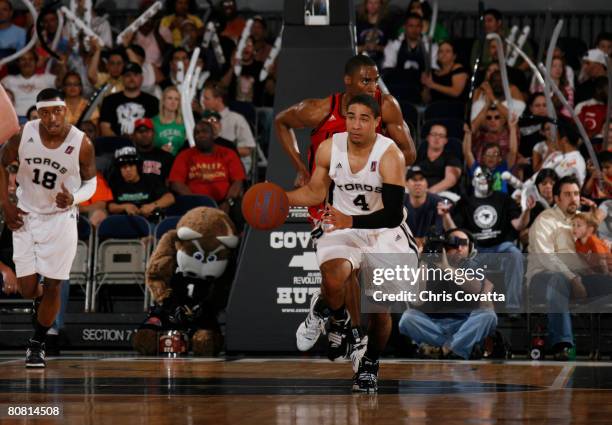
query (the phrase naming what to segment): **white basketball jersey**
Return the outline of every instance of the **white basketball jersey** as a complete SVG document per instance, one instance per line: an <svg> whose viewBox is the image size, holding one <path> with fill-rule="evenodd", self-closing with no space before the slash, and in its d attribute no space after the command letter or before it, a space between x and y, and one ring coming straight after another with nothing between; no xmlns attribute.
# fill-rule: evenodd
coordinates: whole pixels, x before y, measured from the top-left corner
<svg viewBox="0 0 612 425"><path fill-rule="evenodd" d="M84 133L72 125L64 142L57 149L50 149L43 145L39 132L40 120L35 120L26 123L23 130L18 152L19 162L19 167L16 178L18 185L17 193L18 207L27 212L32 212L40 214L49 214L63 211L56 206L55 197L61 190L62 183L71 192L76 191L81 185L79 155Z"/></svg>
<svg viewBox="0 0 612 425"><path fill-rule="evenodd" d="M382 193L382 178L380 174L380 161L383 155L390 146L395 144L393 140L378 134L368 160L363 168L356 173L351 172L348 155L348 132L333 134L332 141L332 149L329 175L335 184L332 200L333 206L341 212L348 215L367 215L383 208Z"/></svg>

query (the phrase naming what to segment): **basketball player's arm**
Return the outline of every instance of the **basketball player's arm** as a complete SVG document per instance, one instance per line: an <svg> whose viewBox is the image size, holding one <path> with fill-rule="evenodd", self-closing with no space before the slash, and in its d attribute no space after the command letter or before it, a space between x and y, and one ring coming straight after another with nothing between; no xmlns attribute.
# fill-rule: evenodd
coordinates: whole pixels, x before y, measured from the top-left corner
<svg viewBox="0 0 612 425"><path fill-rule="evenodd" d="M392 228L400 225L404 218L403 214L405 193L405 179L404 175L405 165L405 161L404 156L397 146L391 145L380 159L380 172L382 179L382 194L383 208L370 214L349 216L342 213L332 206L328 208L328 211L324 217L324 222L333 225L334 229L356 228L367 229Z"/></svg>
<svg viewBox="0 0 612 425"><path fill-rule="evenodd" d="M410 131L408 126L404 120L399 104L393 96L384 94L382 106L382 118L387 130L388 136L395 141L397 145L404 155L406 165L412 165L416 159L416 152L414 142L410 134Z"/></svg>
<svg viewBox="0 0 612 425"><path fill-rule="evenodd" d="M0 128L0 145L6 141L19 131L19 124L17 116L9 97L4 88L0 84L0 115L3 119L2 125Z"/></svg>
<svg viewBox="0 0 612 425"><path fill-rule="evenodd" d="M97 185L96 173L95 154L92 141L84 134L79 153L79 165L80 169L81 185L76 191L72 193L62 184L61 190L56 196L56 204L59 208L64 209L79 204L88 200L94 195Z"/></svg>
<svg viewBox="0 0 612 425"><path fill-rule="evenodd" d="M329 112L329 99L307 99L280 112L275 118L274 124L278 139L283 149L287 154L298 173L296 180L296 186L302 186L307 183L310 176L307 165L302 160L295 135L293 129L310 128L315 128L325 117Z"/></svg>
<svg viewBox="0 0 612 425"><path fill-rule="evenodd" d="M0 148L0 204L3 210L7 227L13 231L19 229L23 224L22 215L28 214L21 210L14 204L10 201L9 194L9 171L6 167L18 165L18 153L21 137L21 132L19 132Z"/></svg>
<svg viewBox="0 0 612 425"><path fill-rule="evenodd" d="M327 196L331 180L329 176L329 169L331 157L331 139L326 139L319 147L316 154L315 161L316 165L314 173L306 185L287 193L290 206L315 206L321 204Z"/></svg>

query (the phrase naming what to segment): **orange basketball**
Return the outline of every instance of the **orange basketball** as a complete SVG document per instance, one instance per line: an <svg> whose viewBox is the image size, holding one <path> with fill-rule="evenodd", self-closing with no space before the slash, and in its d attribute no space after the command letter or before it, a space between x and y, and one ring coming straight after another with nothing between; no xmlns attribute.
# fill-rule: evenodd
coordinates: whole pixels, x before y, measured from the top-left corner
<svg viewBox="0 0 612 425"><path fill-rule="evenodd" d="M279 186L273 183L267 182L253 185L245 194L242 201L242 212L245 219L249 225L256 229L265 230L276 228L284 223L289 213L288 198L284 190Z"/></svg>

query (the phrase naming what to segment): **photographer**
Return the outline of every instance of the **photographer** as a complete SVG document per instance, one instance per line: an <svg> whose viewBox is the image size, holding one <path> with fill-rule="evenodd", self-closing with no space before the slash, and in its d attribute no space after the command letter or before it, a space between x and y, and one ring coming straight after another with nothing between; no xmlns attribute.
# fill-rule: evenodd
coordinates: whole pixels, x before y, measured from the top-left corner
<svg viewBox="0 0 612 425"><path fill-rule="evenodd" d="M442 357L469 359L480 350L476 346L495 330L497 323L497 318L491 301L462 302L460 306L444 299L445 306L440 309L441 302L427 302L417 309L411 308L404 312L399 323L399 331L419 344L419 353L432 352ZM473 238L469 232L461 229L451 229L439 238L428 240L425 247L426 252L438 251L433 266L445 270L452 269L454 274L459 268L476 270L478 265L470 258L473 254ZM426 290L440 294L461 291L471 294L492 294L493 286L490 281L476 278L471 279L465 278L463 284L459 285L458 274L456 279L447 284L437 281L428 281ZM442 313L424 313L431 310L446 310Z"/></svg>

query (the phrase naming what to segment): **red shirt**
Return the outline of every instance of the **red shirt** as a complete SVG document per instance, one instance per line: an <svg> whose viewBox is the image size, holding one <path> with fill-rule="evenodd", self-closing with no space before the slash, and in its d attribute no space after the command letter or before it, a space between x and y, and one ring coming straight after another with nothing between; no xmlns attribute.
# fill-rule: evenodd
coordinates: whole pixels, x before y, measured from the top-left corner
<svg viewBox="0 0 612 425"><path fill-rule="evenodd" d="M220 202L226 198L230 185L234 182L246 179L245 171L238 155L232 150L215 144L211 153L205 153L194 147L182 151L175 159L169 177L169 182L178 182L186 184L193 193L199 195L207 195Z"/></svg>

